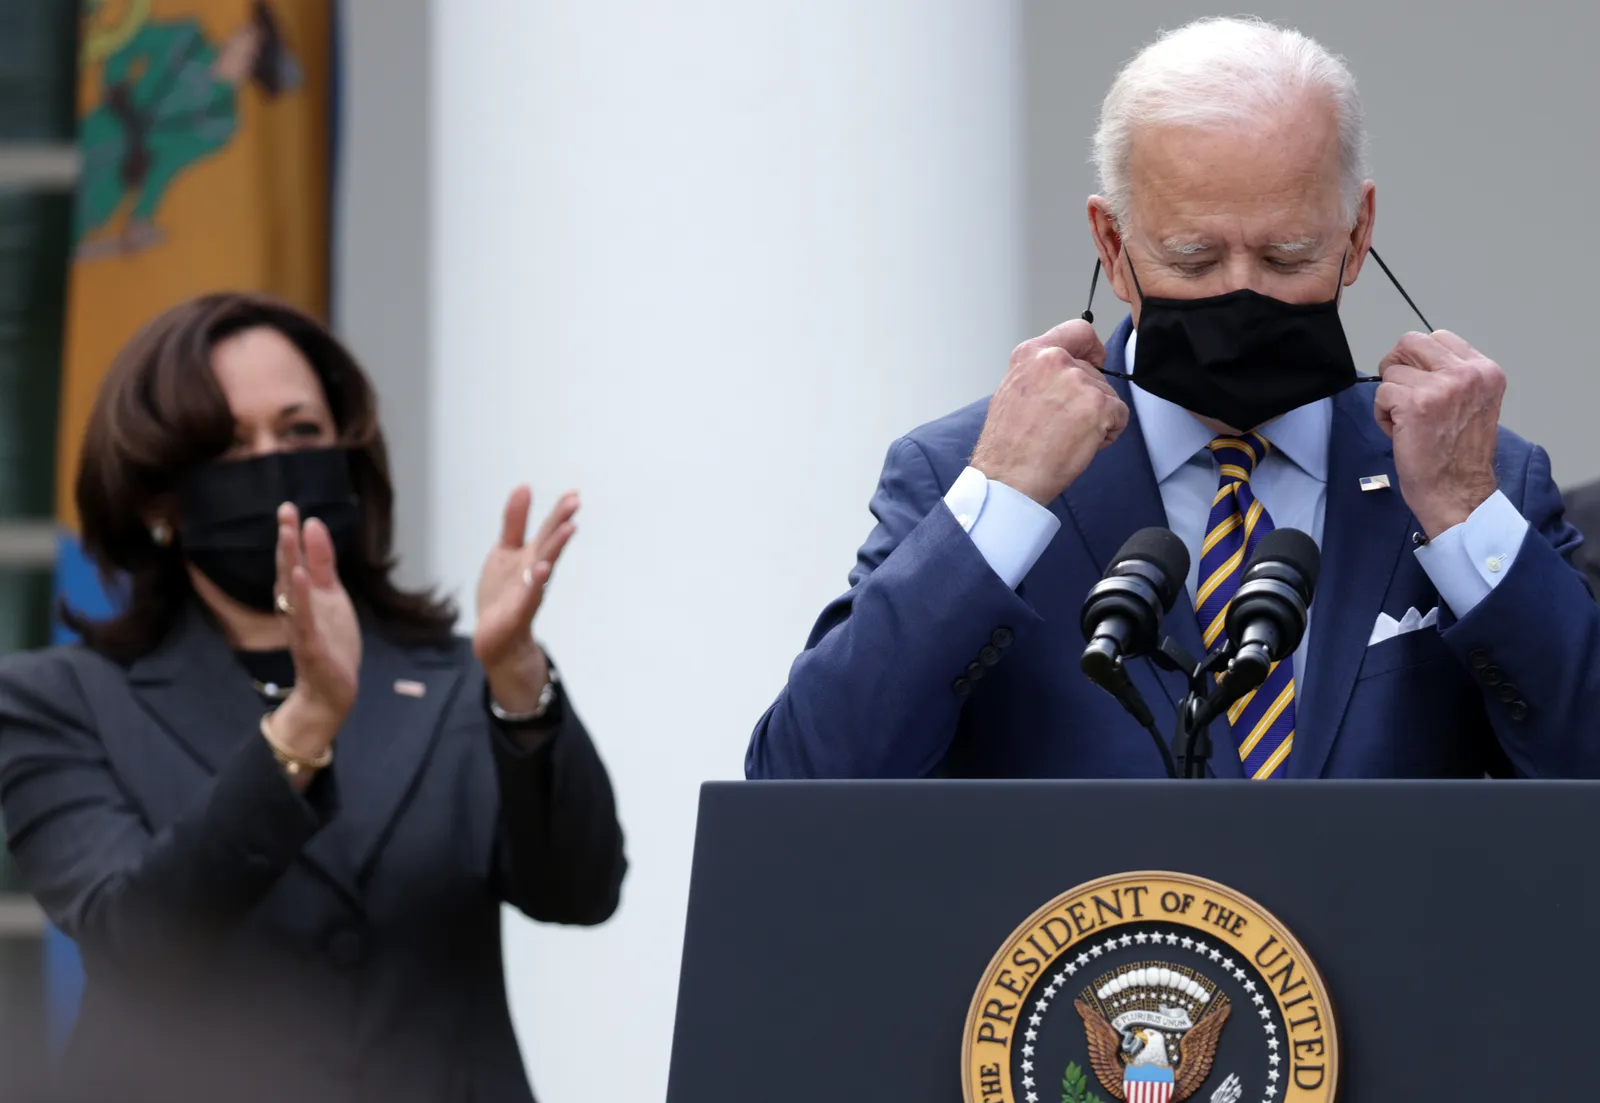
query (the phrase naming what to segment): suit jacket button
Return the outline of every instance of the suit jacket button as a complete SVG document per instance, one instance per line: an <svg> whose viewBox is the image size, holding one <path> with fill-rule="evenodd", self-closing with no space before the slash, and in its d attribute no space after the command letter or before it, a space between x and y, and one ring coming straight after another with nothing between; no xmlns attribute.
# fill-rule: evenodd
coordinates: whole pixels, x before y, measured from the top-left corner
<svg viewBox="0 0 1600 1103"><path fill-rule="evenodd" d="M970 692L972 687L971 682L966 676L959 677L953 682L952 687L953 691L959 696L967 696Z"/></svg>
<svg viewBox="0 0 1600 1103"><path fill-rule="evenodd" d="M1491 666L1482 672L1482 676L1485 682L1491 686L1499 686L1505 681L1505 677L1504 673L1500 668Z"/></svg>
<svg viewBox="0 0 1600 1103"><path fill-rule="evenodd" d="M1000 651L993 645L986 645L979 651L979 660L983 665L991 667L996 665L999 661L1001 657Z"/></svg>
<svg viewBox="0 0 1600 1103"><path fill-rule="evenodd" d="M1002 627L997 629L992 633L991 642L995 647L1003 649L1009 647L1014 638L1014 634L1010 628Z"/></svg>
<svg viewBox="0 0 1600 1103"><path fill-rule="evenodd" d="M1516 721L1521 721L1525 719L1528 711L1525 703L1519 700L1510 704L1508 708L1508 712L1512 719Z"/></svg>
<svg viewBox="0 0 1600 1103"><path fill-rule="evenodd" d="M966 669L966 674L967 678L974 682L982 678L987 671L985 667L978 661L972 661Z"/></svg>
<svg viewBox="0 0 1600 1103"><path fill-rule="evenodd" d="M1499 686L1498 695L1503 702L1512 703L1518 700L1519 694L1515 687L1507 682Z"/></svg>
<svg viewBox="0 0 1600 1103"><path fill-rule="evenodd" d="M1468 661L1470 665L1474 670L1483 671L1490 665L1490 659L1488 653L1482 649L1475 649L1468 654Z"/></svg>

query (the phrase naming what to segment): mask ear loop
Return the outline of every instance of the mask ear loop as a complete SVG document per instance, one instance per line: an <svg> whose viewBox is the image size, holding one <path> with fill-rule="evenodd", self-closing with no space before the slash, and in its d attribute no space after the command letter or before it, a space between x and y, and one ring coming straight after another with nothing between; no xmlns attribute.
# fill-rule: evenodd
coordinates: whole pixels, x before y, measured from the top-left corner
<svg viewBox="0 0 1600 1103"><path fill-rule="evenodd" d="M1434 333L1434 328L1396 278L1375 249L1369 249L1370 254L1380 267L1400 294L1422 323L1426 331Z"/></svg>
<svg viewBox="0 0 1600 1103"><path fill-rule="evenodd" d="M1389 280L1422 323L1427 332L1433 332L1434 328L1409 295L1374 248L1368 251ZM1357 376L1357 382L1381 382L1381 377L1375 376Z"/></svg>
<svg viewBox="0 0 1600 1103"><path fill-rule="evenodd" d="M1094 320L1092 306L1102 265L1097 257L1092 275L1087 306L1080 316L1083 321L1093 324ZM1103 375L1126 380L1132 380L1131 374L1109 370L1102 367L1101 370ZM1135 280L1137 285L1137 276Z"/></svg>

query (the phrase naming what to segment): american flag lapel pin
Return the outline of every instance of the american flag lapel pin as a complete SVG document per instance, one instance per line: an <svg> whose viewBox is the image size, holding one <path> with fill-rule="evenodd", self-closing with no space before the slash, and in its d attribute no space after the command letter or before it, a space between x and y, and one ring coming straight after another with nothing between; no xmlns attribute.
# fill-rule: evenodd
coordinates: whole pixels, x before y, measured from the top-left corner
<svg viewBox="0 0 1600 1103"><path fill-rule="evenodd" d="M422 698L426 692L426 686L423 682L407 679L397 679L394 683L394 692L398 695L414 698Z"/></svg>
<svg viewBox="0 0 1600 1103"><path fill-rule="evenodd" d="M1390 478L1385 474L1361 477L1359 481L1360 489L1364 492L1381 490L1390 488Z"/></svg>

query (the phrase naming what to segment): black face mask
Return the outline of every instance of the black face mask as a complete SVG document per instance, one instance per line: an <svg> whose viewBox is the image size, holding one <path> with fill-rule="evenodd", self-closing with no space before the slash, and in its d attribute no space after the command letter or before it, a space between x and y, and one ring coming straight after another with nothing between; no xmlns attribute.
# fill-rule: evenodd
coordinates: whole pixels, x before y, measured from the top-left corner
<svg viewBox="0 0 1600 1103"><path fill-rule="evenodd" d="M193 565L230 597L244 605L268 613L274 608L276 575L277 508L286 501L297 506L303 519L316 517L328 527L337 556L344 557L360 536L361 513L350 479L348 452L342 448L276 452L243 460L215 462L194 469L179 481L179 535L183 550Z"/></svg>
<svg viewBox="0 0 1600 1103"><path fill-rule="evenodd" d="M1324 303L1292 304L1246 289L1195 299L1154 298L1144 295L1130 258L1129 267L1141 299L1135 374L1107 373L1129 379L1145 391L1241 431L1252 430L1298 407L1332 396L1357 383L1377 380L1358 374L1338 314L1339 294ZM1374 251L1374 258L1415 311L1416 307ZM1100 269L1097 261L1090 302ZM1092 322L1092 310L1085 310L1083 318ZM1338 285L1343 286L1343 260Z"/></svg>

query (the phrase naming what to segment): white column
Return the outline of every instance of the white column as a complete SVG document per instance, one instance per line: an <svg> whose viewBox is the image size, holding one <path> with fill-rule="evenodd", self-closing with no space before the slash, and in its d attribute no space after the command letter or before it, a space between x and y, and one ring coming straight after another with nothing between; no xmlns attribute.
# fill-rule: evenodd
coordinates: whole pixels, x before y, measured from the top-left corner
<svg viewBox="0 0 1600 1103"><path fill-rule="evenodd" d="M396 497L395 542L401 556L399 576L407 586L429 581L431 450L428 390L433 282L430 272L431 136L424 122L431 108L430 36L433 0L340 0L342 100L334 214L332 317L337 330L372 377L379 394Z"/></svg>
<svg viewBox="0 0 1600 1103"><path fill-rule="evenodd" d="M615 777L632 865L620 916L596 932L543 929L508 914L508 975L519 1032L542 1099L628 1103L664 1097L699 783L742 776L743 747L825 600L839 592L871 520L865 507L887 446L896 435L991 391L1021 333L1020 75L1016 9L1008 0L582 0L436 0L434 23L430 564L466 601L507 490L527 478L545 505L569 485L584 493L579 534L558 571L539 627Z"/></svg>

